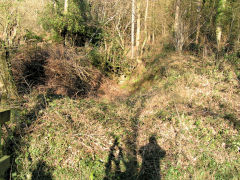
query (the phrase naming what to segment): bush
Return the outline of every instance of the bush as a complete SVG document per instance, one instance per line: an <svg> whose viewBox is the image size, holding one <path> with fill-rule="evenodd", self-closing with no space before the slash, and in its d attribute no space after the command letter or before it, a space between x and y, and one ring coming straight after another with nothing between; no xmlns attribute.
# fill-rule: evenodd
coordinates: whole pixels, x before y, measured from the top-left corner
<svg viewBox="0 0 240 180"><path fill-rule="evenodd" d="M44 11L41 19L41 23L44 29L53 33L54 40L60 41L64 41L69 43L72 45L80 46L84 46L85 42L89 41L94 44L97 44L102 38L102 31L97 22L94 22L91 17L90 8L87 2L78 0L74 0L69 2L68 12L65 15L63 11L64 5L64 1L57 1L55 5L51 3L47 6L45 11Z"/></svg>
<svg viewBox="0 0 240 180"><path fill-rule="evenodd" d="M237 52L236 52L225 55L225 59L231 63L232 64L238 66L240 65L240 51L239 51Z"/></svg>
<svg viewBox="0 0 240 180"><path fill-rule="evenodd" d="M132 68L136 63L133 59L133 61L131 61L124 55L124 51L118 44L113 42L113 43L109 45L108 50L103 49L103 47L95 48L92 49L89 54L89 58L94 66L101 70L105 75L112 76L117 76L130 74L132 71L131 67Z"/></svg>
<svg viewBox="0 0 240 180"><path fill-rule="evenodd" d="M39 42L43 42L43 38L40 36L39 36L33 32L27 29L26 28L26 32L23 38L24 38L25 41L30 41Z"/></svg>

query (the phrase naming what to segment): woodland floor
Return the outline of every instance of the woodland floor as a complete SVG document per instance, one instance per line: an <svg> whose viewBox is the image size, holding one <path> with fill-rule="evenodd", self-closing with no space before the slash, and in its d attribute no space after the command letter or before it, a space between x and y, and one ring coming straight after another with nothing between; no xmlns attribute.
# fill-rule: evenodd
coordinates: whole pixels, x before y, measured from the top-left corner
<svg viewBox="0 0 240 180"><path fill-rule="evenodd" d="M23 124L13 123L9 125L13 131L13 141L9 141L7 149L12 146L13 162L11 173L12 179L161 179L210 179L239 179L240 165L239 151L240 147L240 104L239 81L232 66L223 60L217 65L213 59L203 59L188 55L181 56L160 54L153 59L145 62L146 69L142 72L141 77L137 74L127 78L120 84L104 77L97 92L84 98L71 98L67 96L41 94L35 90L25 96L24 111L17 115ZM17 146L10 142L17 142Z"/></svg>

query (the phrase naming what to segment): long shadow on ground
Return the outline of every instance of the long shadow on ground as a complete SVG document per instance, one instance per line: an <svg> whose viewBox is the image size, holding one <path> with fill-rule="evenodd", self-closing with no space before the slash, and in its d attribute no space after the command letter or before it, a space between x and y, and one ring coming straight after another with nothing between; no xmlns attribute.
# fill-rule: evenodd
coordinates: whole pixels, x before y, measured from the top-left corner
<svg viewBox="0 0 240 180"><path fill-rule="evenodd" d="M121 180L127 179L150 180L159 180L161 179L161 175L160 162L165 156L166 155L166 151L161 148L157 143L156 137L152 135L149 139L149 143L146 145L141 147L139 151L139 155L140 154L142 159L142 163L139 172L137 169L138 165L136 160L128 157L126 159L124 156L123 148L120 146L119 139L115 137L114 143L110 148L109 156L108 157L108 161L105 166L105 172L106 176L105 176L104 180L117 179L123 179ZM123 165L125 170L123 173L121 170L121 162ZM115 169L115 171L111 173L112 169Z"/></svg>
<svg viewBox="0 0 240 180"><path fill-rule="evenodd" d="M151 95L147 95L140 98L135 98L126 102L130 110L134 109L135 106L139 106L135 112L135 115L131 118L130 131L125 132L127 135L125 145L126 149L123 149L120 144L119 138L115 138L113 144L110 148L110 151L108 157L108 161L105 166L105 180L116 179L130 180L133 179L144 179L142 180L149 179L161 179L160 172L160 160L164 157L166 153L157 143L155 136L150 137L148 144L140 148L138 152L137 140L139 135L139 131L140 117L145 107L145 103L147 99L151 97ZM142 164L140 168L137 159L138 154L142 157ZM123 171L120 169L124 169Z"/></svg>
<svg viewBox="0 0 240 180"><path fill-rule="evenodd" d="M139 151L140 154L142 158L142 165L139 174L138 179L145 180L156 180L161 179L160 168L160 160L165 157L166 151L161 148L157 143L156 137L155 136L151 136L149 139L149 143L146 145L141 147Z"/></svg>

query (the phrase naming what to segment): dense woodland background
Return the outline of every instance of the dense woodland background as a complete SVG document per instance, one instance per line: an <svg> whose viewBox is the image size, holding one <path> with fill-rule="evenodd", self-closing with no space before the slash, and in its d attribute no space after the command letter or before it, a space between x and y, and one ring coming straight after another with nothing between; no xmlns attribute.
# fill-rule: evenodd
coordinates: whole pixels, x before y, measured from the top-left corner
<svg viewBox="0 0 240 180"><path fill-rule="evenodd" d="M6 174L7 179L143 179L147 177L169 179L239 179L239 160L240 139L239 133L240 121L240 4L240 0L28 0L0 0L0 85L1 109L12 108L12 122L8 124L10 132L3 128L5 140L4 147L6 153L12 156L12 167ZM151 157L145 156L143 152L150 153Z"/></svg>

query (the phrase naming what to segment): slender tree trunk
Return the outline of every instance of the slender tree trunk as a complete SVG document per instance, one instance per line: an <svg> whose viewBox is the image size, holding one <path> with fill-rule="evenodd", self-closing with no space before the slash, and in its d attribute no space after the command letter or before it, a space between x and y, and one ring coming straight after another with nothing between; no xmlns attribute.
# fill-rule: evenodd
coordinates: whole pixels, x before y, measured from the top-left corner
<svg viewBox="0 0 240 180"><path fill-rule="evenodd" d="M133 60L134 56L134 50L135 36L135 0L132 0L132 12L131 27L131 57Z"/></svg>
<svg viewBox="0 0 240 180"><path fill-rule="evenodd" d="M137 22L136 37L136 49L138 49L140 44L140 39L141 25L141 21L140 17L141 19L140 12L138 12L137 15Z"/></svg>
<svg viewBox="0 0 240 180"><path fill-rule="evenodd" d="M147 28L148 27L147 22L148 15L149 5L149 0L146 0L146 6L144 18L144 33L145 35L143 43L141 49L141 57L143 53L143 50L147 41L148 37L148 33Z"/></svg>
<svg viewBox="0 0 240 180"><path fill-rule="evenodd" d="M203 0L197 0L197 23L196 38L195 43L198 44L199 42L200 27L201 27L200 23L201 15L202 1Z"/></svg>
<svg viewBox="0 0 240 180"><path fill-rule="evenodd" d="M65 0L64 3L64 14L67 14L68 10L68 0Z"/></svg>
<svg viewBox="0 0 240 180"><path fill-rule="evenodd" d="M180 7L181 3L181 0L177 0L176 3L175 21L174 26L175 36L175 40L176 48L177 52L181 53L182 52L183 42L184 40L182 30L183 27L182 22Z"/></svg>
<svg viewBox="0 0 240 180"><path fill-rule="evenodd" d="M66 19L67 17L66 16L68 12L68 8L69 2L68 0L64 0L64 9L63 13L65 17ZM68 41L67 43L67 27L64 27L63 33L62 33L64 41L64 46L67 45Z"/></svg>
<svg viewBox="0 0 240 180"><path fill-rule="evenodd" d="M216 33L217 47L218 51L220 51L222 47L221 40L222 42L222 28L223 24L222 23L222 19L224 15L224 13L226 6L226 0L219 0L218 8L218 12L216 20L217 21L216 24Z"/></svg>
<svg viewBox="0 0 240 180"><path fill-rule="evenodd" d="M139 57L140 59L139 55L140 57L140 48L139 50L140 43L141 27L141 21L140 6L140 0L138 0L137 3L137 22L136 37L136 43L137 59L138 63L141 63Z"/></svg>
<svg viewBox="0 0 240 180"><path fill-rule="evenodd" d="M149 0L146 0L146 6L144 20L144 28L145 36L147 33L147 20L148 16L149 4Z"/></svg>
<svg viewBox="0 0 240 180"><path fill-rule="evenodd" d="M152 24L152 31L150 36L151 38L151 43L154 44L155 40L155 32L156 28L155 30L156 26L156 18L155 13L156 9L154 8L156 8L156 4L154 0L152 3L152 9L151 7L152 11L152 14L151 12L152 16L152 20L151 18Z"/></svg>

